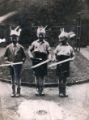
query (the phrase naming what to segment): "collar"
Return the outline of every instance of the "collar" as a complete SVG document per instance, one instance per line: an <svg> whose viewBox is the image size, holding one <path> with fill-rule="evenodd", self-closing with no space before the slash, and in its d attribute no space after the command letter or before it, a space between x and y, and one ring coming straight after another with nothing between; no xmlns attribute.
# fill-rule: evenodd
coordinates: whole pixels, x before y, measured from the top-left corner
<svg viewBox="0 0 89 120"><path fill-rule="evenodd" d="M45 42L44 38L43 41L40 41L38 38L37 42L41 43L45 43Z"/></svg>
<svg viewBox="0 0 89 120"><path fill-rule="evenodd" d="M16 47L18 47L18 45L20 44L16 43ZM14 44L12 42L12 47L14 47Z"/></svg>
<svg viewBox="0 0 89 120"><path fill-rule="evenodd" d="M69 46L69 43L68 42L64 45L61 43L59 44L60 46Z"/></svg>

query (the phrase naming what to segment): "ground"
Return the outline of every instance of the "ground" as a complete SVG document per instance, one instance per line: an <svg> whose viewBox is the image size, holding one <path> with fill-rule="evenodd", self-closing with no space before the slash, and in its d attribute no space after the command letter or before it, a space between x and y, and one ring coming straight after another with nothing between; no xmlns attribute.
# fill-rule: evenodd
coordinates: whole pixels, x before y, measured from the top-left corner
<svg viewBox="0 0 89 120"><path fill-rule="evenodd" d="M67 92L69 96L68 98L60 98L58 95L58 87L49 87L45 88L45 93L46 95L42 97L39 97L35 96L35 87L22 87L21 93L22 93L21 97L19 98L13 98L10 96L11 92L11 84L0 82L0 120L89 120L89 96L88 91L89 87L89 83L85 84L69 86L67 86ZM78 52L76 52L76 59L71 64L71 74L67 81L70 83L76 83L83 80L89 80L89 61L83 56ZM25 77L22 79L27 81L24 82L31 82L32 80L30 75L32 75L32 71L29 68L31 64L30 65L28 60L27 60L24 66L25 70L23 73ZM9 79L9 74L7 74L8 69L6 68L2 69L1 67L0 69L0 75L1 79L7 78L8 81ZM49 79L47 80L54 80L55 76L55 74L53 74L55 70L56 69L51 69L49 72ZM3 53L3 49L0 49L1 53L0 54L2 57ZM55 82L57 80L56 78Z"/></svg>
<svg viewBox="0 0 89 120"><path fill-rule="evenodd" d="M60 98L58 95L58 89L57 87L45 88L45 91L46 95L42 97L39 97L35 96L35 88L23 87L22 88L22 96L19 98L14 98L10 97L11 89L11 85L9 84L0 82L0 120L89 120L89 96L88 91L89 87L89 83L81 85L77 85L69 87L67 87L67 92L69 96L68 98Z"/></svg>

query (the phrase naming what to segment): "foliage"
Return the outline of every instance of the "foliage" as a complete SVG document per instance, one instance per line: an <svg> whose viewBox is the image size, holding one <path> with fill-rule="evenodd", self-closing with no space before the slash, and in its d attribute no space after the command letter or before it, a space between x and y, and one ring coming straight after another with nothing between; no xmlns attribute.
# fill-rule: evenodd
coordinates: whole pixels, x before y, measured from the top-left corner
<svg viewBox="0 0 89 120"><path fill-rule="evenodd" d="M55 17L57 21L58 23L58 21L63 22L65 22L69 20L70 18L71 20L71 16L74 17L77 13L78 12L81 10L82 6L82 2L78 0L56 0L56 2L54 4L54 8L52 12Z"/></svg>
<svg viewBox="0 0 89 120"><path fill-rule="evenodd" d="M78 12L81 12L81 9L85 8L83 6L83 2L84 4L83 0L47 0L43 1L41 0L22 0L0 0L0 15L2 15L9 12L14 10L18 10L19 13L13 17L7 20L6 24L19 24L21 26L22 30L20 39L22 43L30 43L34 40L37 39L36 36L36 32L37 26L41 24L45 26L46 25L48 25L47 32L48 38L47 38L52 45L57 44L57 37L60 31L58 30L61 28L53 28L54 26L58 26L66 24L70 26L73 24L73 20L77 18ZM85 0L85 4L88 4L89 6L89 1L87 0ZM9 38L7 34L6 35L6 37L9 41ZM5 33L7 33L8 30L4 30L6 31ZM47 3L46 3L44 2L47 1L49 2Z"/></svg>

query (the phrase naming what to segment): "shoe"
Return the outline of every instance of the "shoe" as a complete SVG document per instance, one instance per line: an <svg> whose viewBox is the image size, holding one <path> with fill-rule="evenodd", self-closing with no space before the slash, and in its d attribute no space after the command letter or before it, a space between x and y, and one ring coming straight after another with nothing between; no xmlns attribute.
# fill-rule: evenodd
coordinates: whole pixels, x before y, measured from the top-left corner
<svg viewBox="0 0 89 120"><path fill-rule="evenodd" d="M61 93L58 95L61 97L68 97L68 95Z"/></svg>
<svg viewBox="0 0 89 120"><path fill-rule="evenodd" d="M60 92L59 97L64 97L63 93L61 93Z"/></svg>
<svg viewBox="0 0 89 120"><path fill-rule="evenodd" d="M17 92L16 97L20 97L21 95L18 93Z"/></svg>
<svg viewBox="0 0 89 120"><path fill-rule="evenodd" d="M39 96L45 96L45 94L44 93L40 93Z"/></svg>
<svg viewBox="0 0 89 120"><path fill-rule="evenodd" d="M17 88L17 92L16 97L20 97L20 93L21 89L19 88Z"/></svg>
<svg viewBox="0 0 89 120"><path fill-rule="evenodd" d="M64 97L68 97L68 95L64 94L63 93Z"/></svg>
<svg viewBox="0 0 89 120"><path fill-rule="evenodd" d="M11 97L15 97L16 95L15 89L15 85L12 85L12 92Z"/></svg>
<svg viewBox="0 0 89 120"><path fill-rule="evenodd" d="M39 94L37 90L35 93L36 96L39 96Z"/></svg>
<svg viewBox="0 0 89 120"><path fill-rule="evenodd" d="M13 93L12 92L11 97L15 97L17 95Z"/></svg>
<svg viewBox="0 0 89 120"><path fill-rule="evenodd" d="M44 90L42 93L42 96L46 95L45 94Z"/></svg>

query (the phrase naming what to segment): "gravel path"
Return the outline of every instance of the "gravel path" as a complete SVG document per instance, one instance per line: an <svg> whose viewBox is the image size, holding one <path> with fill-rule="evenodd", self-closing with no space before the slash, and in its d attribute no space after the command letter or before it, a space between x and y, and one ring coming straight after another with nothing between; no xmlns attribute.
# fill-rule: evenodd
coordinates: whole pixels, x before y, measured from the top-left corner
<svg viewBox="0 0 89 120"><path fill-rule="evenodd" d="M89 87L89 83L87 84L71 86L72 87L67 87L67 92L69 96L70 97L64 98L60 98L58 95L58 88L45 88L45 93L46 95L42 97L39 97L35 96L35 88L24 87L23 86L21 90L22 96L19 98L11 98L10 96L11 92L11 88L10 84L8 84L0 82L0 120L89 120L89 96L88 91ZM3 93L2 91L3 89Z"/></svg>

